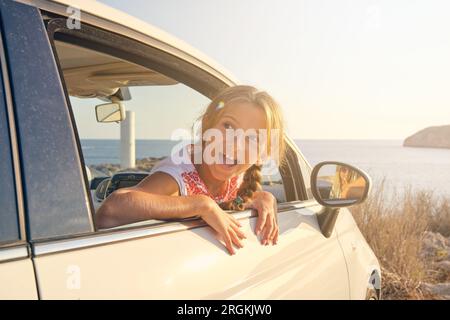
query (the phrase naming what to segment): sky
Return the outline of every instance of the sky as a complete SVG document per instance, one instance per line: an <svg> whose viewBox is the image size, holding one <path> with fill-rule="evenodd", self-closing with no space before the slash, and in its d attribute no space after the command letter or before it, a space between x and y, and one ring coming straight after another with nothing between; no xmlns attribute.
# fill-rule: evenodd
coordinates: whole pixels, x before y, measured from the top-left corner
<svg viewBox="0 0 450 320"><path fill-rule="evenodd" d="M252 0L163 0L100 0L106 4L130 14L176 36L204 53L223 66L243 83L254 85L269 92L282 106L289 135L299 139L402 139L427 126L450 124L450 2L433 0L286 0L282 1ZM187 93L185 88L178 88L181 95L171 102L172 107L163 107L142 113L137 138L166 137L170 134L166 121L149 121L157 116L169 121L173 118L176 125L188 122L206 106L207 100L194 93ZM152 101L152 94L141 88L131 92L137 104ZM99 130L82 130L84 137L103 137ZM118 128L109 130L118 135Z"/></svg>

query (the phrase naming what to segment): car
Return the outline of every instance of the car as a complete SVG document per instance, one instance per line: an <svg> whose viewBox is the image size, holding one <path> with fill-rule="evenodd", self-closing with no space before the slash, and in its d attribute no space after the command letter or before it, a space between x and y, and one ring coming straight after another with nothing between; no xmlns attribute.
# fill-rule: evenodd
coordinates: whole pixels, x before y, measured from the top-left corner
<svg viewBox="0 0 450 320"><path fill-rule="evenodd" d="M95 195L91 194L85 153L82 149L74 97L82 101L95 97L117 106L133 102L126 90L137 86L162 88L180 84L210 99L223 89L239 83L230 73L194 48L154 27L95 1L0 0L1 39L0 116L0 174L3 178L0 190L0 299L319 299L381 299L381 272L379 262L358 228L348 207L364 202L370 190L370 177L358 168L344 163L325 161L312 168L293 139L286 135L287 161L272 178L266 177L262 187L275 194L278 202L279 240L276 246L262 246L254 232L257 216L254 211L230 212L241 224L248 237L243 248L230 257L215 233L203 220L194 217L177 221L150 220L109 229L99 229L94 225ZM363 182L352 191L344 195L335 178L341 168L345 168ZM112 177L105 176L94 184L108 189ZM95 106L89 103L83 106L94 118ZM158 108L151 114L158 121Z"/></svg>

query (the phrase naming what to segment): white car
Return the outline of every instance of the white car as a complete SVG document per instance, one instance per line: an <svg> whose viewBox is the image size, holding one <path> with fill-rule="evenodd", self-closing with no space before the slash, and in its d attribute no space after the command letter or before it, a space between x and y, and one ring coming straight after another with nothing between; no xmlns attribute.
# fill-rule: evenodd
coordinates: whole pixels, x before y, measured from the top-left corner
<svg viewBox="0 0 450 320"><path fill-rule="evenodd" d="M93 1L0 0L1 31L0 126L0 175L3 179L0 188L0 299L339 299L379 299L381 278L379 263L358 228L347 206L363 202L370 189L370 178L357 168L337 162L324 162L312 169L293 140L286 136L288 147L287 165L279 169L278 179L268 179L263 188L274 193L278 200L279 240L276 246L262 246L254 232L256 215L253 211L229 212L239 220L248 236L244 247L233 256L229 255L210 227L201 220L192 218L180 221L147 221L105 230L97 230L93 223L95 211L82 149L71 105L71 96L90 98L94 97L113 102L130 100L126 89L135 86L169 86L180 82L204 96L211 98L221 90L238 82L217 64L186 44L147 24L123 13ZM351 191L344 194L334 178L343 167L362 182Z"/></svg>

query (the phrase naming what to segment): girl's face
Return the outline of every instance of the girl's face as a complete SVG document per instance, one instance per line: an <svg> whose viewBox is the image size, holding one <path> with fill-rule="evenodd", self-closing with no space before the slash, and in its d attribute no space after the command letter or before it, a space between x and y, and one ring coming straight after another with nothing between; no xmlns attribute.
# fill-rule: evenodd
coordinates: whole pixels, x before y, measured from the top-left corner
<svg viewBox="0 0 450 320"><path fill-rule="evenodd" d="M341 167L339 171L340 175L341 181L346 182L348 182L349 178L349 171L347 167Z"/></svg>
<svg viewBox="0 0 450 320"><path fill-rule="evenodd" d="M227 105L220 119L212 129L219 130L222 134L223 140L221 145L223 146L222 150L217 150L218 154L213 156L220 161L207 165L212 176L216 179L221 181L225 181L244 172L256 162L254 150L250 151L250 149L258 145L258 134L260 129L266 129L266 119L263 109L249 102L235 102ZM245 138L245 142L236 138L227 139L227 132L229 138L231 131L234 138L237 129L241 130L245 133L253 133L252 135L248 134ZM229 159L227 163L226 158ZM226 164L232 162L232 164Z"/></svg>

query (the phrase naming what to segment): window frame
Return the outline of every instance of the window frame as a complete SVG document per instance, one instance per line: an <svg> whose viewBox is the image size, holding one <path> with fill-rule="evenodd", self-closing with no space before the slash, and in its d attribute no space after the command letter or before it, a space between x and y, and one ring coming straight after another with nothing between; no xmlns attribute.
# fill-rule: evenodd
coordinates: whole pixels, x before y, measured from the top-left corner
<svg viewBox="0 0 450 320"><path fill-rule="evenodd" d="M86 202L86 198L82 191L82 172L74 144L72 128L69 121L61 86L40 12L36 7L12 1L2 1L0 10L3 47L3 64L8 71L10 98L9 105L14 112L8 114L14 117L15 132L12 136L16 142L13 147L17 146L20 163L20 179L22 187L17 189L23 193L23 197L18 202L20 207L23 201L26 238L29 243L38 238L46 238L78 233L85 233L93 230ZM42 198L43 188L48 188L58 184L59 173L71 182ZM52 218L56 216L62 219L56 223ZM81 200L68 206L74 199ZM35 59L40 63L31 63ZM65 192L70 188L70 192Z"/></svg>
<svg viewBox="0 0 450 320"><path fill-rule="evenodd" d="M44 19L47 31L47 35L51 46L54 58L58 71L70 117L71 123L75 138L84 179L84 187L88 198L92 221L95 222L94 215L95 215L94 200L90 191L89 182L87 178L86 166L81 146L81 142L70 99L60 63L57 50L54 41L57 40L63 41L69 39L68 43L79 46L125 60L151 69L166 75L202 94L210 98L213 97L218 88L224 88L228 85L219 79L215 79L215 86L212 90L210 83L212 79L205 76L206 71L190 64L188 62L156 48L118 34L103 29L98 27L82 23L80 30L69 29L65 18L51 14L52 18L48 19ZM199 79L201 80L191 80L192 70L203 73ZM157 64L162 61L166 62L168 60L170 66ZM156 51L155 57L159 58L159 62L151 58ZM179 71L180 65L184 65L183 73ZM145 48L150 50L150 52L146 52ZM43 13L44 17L49 14ZM120 48L127 48L126 51ZM95 231L97 229L94 222Z"/></svg>
<svg viewBox="0 0 450 320"><path fill-rule="evenodd" d="M141 42L121 34L82 22L80 29L71 29L67 28L66 18L46 13L43 15L47 17L44 21L47 29L47 33L60 73L61 71L54 44L55 36L59 38L55 40L67 41L72 44L122 59L142 66L161 73L195 90L209 98L212 99L218 91L234 84L231 80L227 81L218 78L207 70L200 67L171 53L160 49L153 44L149 44ZM127 48L126 51L121 48Z"/></svg>
<svg viewBox="0 0 450 320"><path fill-rule="evenodd" d="M3 95L0 97L3 101L6 118L7 133L9 137L4 137L9 144L10 161L13 172L13 184L15 196L16 218L18 235L17 239L8 240L4 241L0 239L0 249L26 245L27 243L27 237L25 219L23 195L22 182L20 166L19 150L16 132L15 120L12 94L10 85L9 74L6 56L4 48L3 37L3 31L0 29L0 67L1 69L0 84L3 88Z"/></svg>
<svg viewBox="0 0 450 320"><path fill-rule="evenodd" d="M311 178L312 168L308 161L300 150L299 146L296 144L294 140L287 138L289 147L293 149L295 156L296 167L298 165L298 170L301 175L301 182L299 179L299 184L301 184L300 189L302 190L301 197L304 201L315 200L312 194L311 187Z"/></svg>
<svg viewBox="0 0 450 320"><path fill-rule="evenodd" d="M157 47L144 42L140 42L124 34L120 34L93 24L81 23L82 30L67 30L65 17L45 12L42 14L49 17L46 22L48 35L53 51L62 83L64 88L66 100L72 114L72 108L54 43L56 33L64 33L66 37L57 36L58 40L65 40L69 37L73 38L81 35L82 39L79 43L70 43L113 56L152 69L170 77L212 99L219 90L235 84L234 82L217 78L206 70ZM72 236L36 241L33 247L37 254L45 254L61 250L49 245L49 240L53 240L54 244L63 243L69 239L73 239L83 245L83 238L100 237L100 243L108 243L114 240L115 234L121 234L125 237L126 232L149 235L156 235L204 226L205 222L198 218L188 218L174 221L162 221L154 222L144 221L108 229L96 230L88 234ZM288 143L287 148L289 156L288 165L283 172L279 167L284 187L286 182L294 187L289 195L285 192L287 201L282 203L278 204L278 212L290 211L294 208L302 208L310 205L304 191L304 184L298 160L298 153L290 144L290 139L286 139ZM152 57L140 57L140 59L130 59L130 50L134 46L147 49L151 52L156 52L163 57L175 60L178 68L181 61L187 68L181 72L177 70L171 70L168 74L160 67L145 61L145 58L152 62ZM182 73L192 76L189 67L204 76L215 78L215 85L213 89L209 86L204 86L201 80L192 81L186 78ZM88 181L85 169L84 157L81 148L80 141L74 117L72 119L76 138L82 163L86 185ZM242 219L257 216L252 210L241 212L231 212L238 219ZM92 33L97 36L104 35L109 38L109 42L102 47L102 42L92 37ZM88 196L90 200L90 206L93 206L93 200L89 191ZM83 31L87 31L90 35L85 34L83 39ZM127 47L126 52L118 47ZM64 250L71 250L71 246L67 246ZM113 52L106 50L113 47ZM112 41L113 38L121 41ZM141 56L146 53L141 51ZM92 42L97 45L92 46Z"/></svg>

